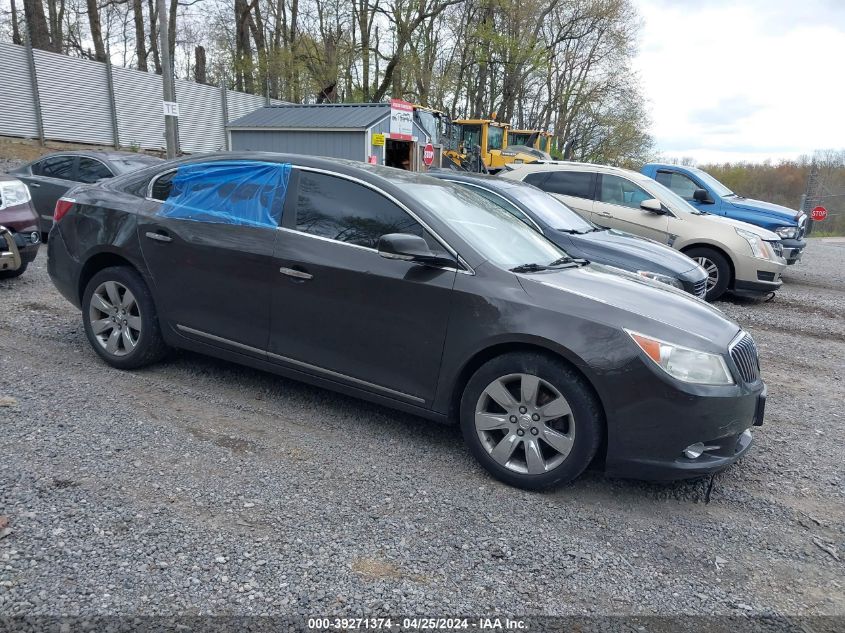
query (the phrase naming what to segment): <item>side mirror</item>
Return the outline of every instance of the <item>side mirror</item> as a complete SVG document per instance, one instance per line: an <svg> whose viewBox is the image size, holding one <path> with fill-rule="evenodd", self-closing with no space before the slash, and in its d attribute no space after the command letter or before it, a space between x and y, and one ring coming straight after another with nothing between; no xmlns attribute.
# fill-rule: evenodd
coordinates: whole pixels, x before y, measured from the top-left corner
<svg viewBox="0 0 845 633"><path fill-rule="evenodd" d="M714 202L705 189L698 188L694 190L693 199L698 202L705 204L713 204Z"/></svg>
<svg viewBox="0 0 845 633"><path fill-rule="evenodd" d="M666 213L661 202L656 199L649 199L643 200L640 204L640 208L644 210L655 214L662 215Z"/></svg>
<svg viewBox="0 0 845 633"><path fill-rule="evenodd" d="M456 266L456 262L451 258L440 256L432 253L426 241L421 237L416 235L400 233L394 233L381 236L378 243L378 250L380 257L437 266Z"/></svg>

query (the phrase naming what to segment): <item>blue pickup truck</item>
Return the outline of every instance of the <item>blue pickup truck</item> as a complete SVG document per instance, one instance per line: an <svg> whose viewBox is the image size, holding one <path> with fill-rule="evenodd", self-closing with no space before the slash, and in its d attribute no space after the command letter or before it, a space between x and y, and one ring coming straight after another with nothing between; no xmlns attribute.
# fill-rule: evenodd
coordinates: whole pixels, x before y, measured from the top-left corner
<svg viewBox="0 0 845 633"><path fill-rule="evenodd" d="M706 172L693 167L652 163L644 166L641 170L643 174L656 180L679 195L699 210L754 224L774 232L781 237L783 248L783 255L789 265L799 262L806 243L804 239L807 217L803 212L766 202L745 198L735 193Z"/></svg>

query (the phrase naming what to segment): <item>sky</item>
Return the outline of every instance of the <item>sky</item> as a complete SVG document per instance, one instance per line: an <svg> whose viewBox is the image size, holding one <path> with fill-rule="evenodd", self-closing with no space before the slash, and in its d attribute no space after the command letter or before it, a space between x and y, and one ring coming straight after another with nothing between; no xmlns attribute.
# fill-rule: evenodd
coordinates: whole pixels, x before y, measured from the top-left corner
<svg viewBox="0 0 845 633"><path fill-rule="evenodd" d="M642 84L642 92L651 104L652 130L658 150L666 157L691 157L700 163L794 158L817 149L845 149L845 0L633 0L643 22L634 67Z"/></svg>

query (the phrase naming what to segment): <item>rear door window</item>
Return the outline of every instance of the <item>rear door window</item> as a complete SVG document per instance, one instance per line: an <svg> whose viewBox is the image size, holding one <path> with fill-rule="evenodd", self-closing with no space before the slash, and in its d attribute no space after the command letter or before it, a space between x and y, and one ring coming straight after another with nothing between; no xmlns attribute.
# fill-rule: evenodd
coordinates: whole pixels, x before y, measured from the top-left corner
<svg viewBox="0 0 845 633"><path fill-rule="evenodd" d="M572 171L551 171L549 176L539 187L545 191L552 193L591 200L593 199L594 181L594 175L588 172Z"/></svg>
<svg viewBox="0 0 845 633"><path fill-rule="evenodd" d="M170 218L215 223L264 227L277 227L280 221L291 169L290 164L259 161L232 160L182 165L170 174L165 174L153 183L152 197L165 200L157 215ZM169 182L163 179L169 175Z"/></svg>
<svg viewBox="0 0 845 633"><path fill-rule="evenodd" d="M39 163L36 172L39 175L58 179L69 180L73 180L74 165L76 160L76 156L53 156L45 159Z"/></svg>
<svg viewBox="0 0 845 633"><path fill-rule="evenodd" d="M80 157L79 162L77 180L83 183L95 183L102 179L113 177L113 173L105 164L98 160L85 157Z"/></svg>

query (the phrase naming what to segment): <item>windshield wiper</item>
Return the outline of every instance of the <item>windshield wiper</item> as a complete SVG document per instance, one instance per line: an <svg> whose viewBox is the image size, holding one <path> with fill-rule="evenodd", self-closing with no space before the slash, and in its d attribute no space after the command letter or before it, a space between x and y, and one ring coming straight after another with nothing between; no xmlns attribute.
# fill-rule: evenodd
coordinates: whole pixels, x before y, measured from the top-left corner
<svg viewBox="0 0 845 633"><path fill-rule="evenodd" d="M558 267L562 266L565 267L580 266L588 264L590 262L588 260L581 258L574 258L568 255L560 258L550 263L548 267Z"/></svg>
<svg viewBox="0 0 845 633"><path fill-rule="evenodd" d="M564 256L546 265L531 263L523 264L510 269L511 272L520 273L524 273L539 272L547 270L578 267L589 263L583 259L573 258L569 256Z"/></svg>

